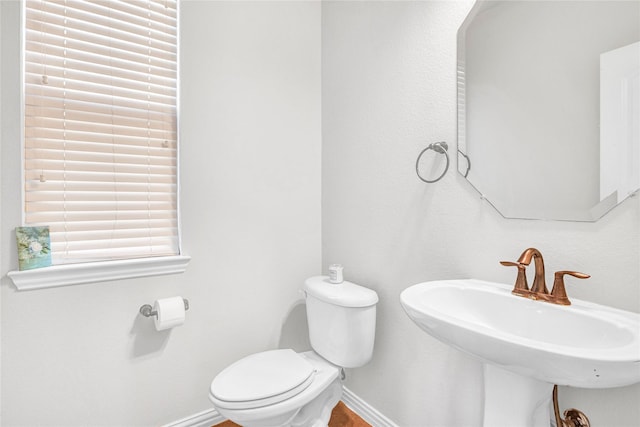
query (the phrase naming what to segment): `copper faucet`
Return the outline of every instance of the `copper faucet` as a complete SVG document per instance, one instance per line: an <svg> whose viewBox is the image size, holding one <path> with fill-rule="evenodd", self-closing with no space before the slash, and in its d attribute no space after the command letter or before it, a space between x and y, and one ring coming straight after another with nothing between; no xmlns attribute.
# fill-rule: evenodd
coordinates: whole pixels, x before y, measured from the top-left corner
<svg viewBox="0 0 640 427"><path fill-rule="evenodd" d="M522 253L517 262L501 261L500 263L505 266L514 266L518 268L518 273L512 294L522 296L532 299L544 301L562 305L570 305L571 303L567 297L564 282L564 274L583 279L591 277L587 274L571 271L559 271L555 273L554 283L551 293L547 290L545 277L544 262L541 252L534 248L528 248ZM535 274L533 283L530 290L527 281L525 270L533 258L535 266Z"/></svg>

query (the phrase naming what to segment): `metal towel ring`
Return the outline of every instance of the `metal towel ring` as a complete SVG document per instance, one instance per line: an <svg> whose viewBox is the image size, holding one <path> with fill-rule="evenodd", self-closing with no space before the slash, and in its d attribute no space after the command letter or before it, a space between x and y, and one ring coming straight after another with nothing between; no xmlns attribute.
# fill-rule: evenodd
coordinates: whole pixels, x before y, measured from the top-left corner
<svg viewBox="0 0 640 427"><path fill-rule="evenodd" d="M419 179L426 183L434 183L442 179L447 172L449 167L450 161L448 153L448 144L443 141L429 144L426 148L421 151L416 161L416 174L418 175ZM445 155L446 159L446 163L445 168L443 172L440 176L433 180L428 180L421 176L419 170L419 163L422 156L427 150L433 150L438 153Z"/></svg>

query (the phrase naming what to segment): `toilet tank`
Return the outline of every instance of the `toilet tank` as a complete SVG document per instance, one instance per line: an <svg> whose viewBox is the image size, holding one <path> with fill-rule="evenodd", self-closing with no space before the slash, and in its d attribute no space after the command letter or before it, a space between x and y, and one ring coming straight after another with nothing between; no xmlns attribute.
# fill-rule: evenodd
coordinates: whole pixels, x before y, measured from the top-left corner
<svg viewBox="0 0 640 427"><path fill-rule="evenodd" d="M337 284L332 284L327 276L315 276L306 280L304 285L310 342L315 352L330 362L340 367L349 368L359 367L369 362L372 356L375 336L377 293L372 290L347 281Z"/></svg>

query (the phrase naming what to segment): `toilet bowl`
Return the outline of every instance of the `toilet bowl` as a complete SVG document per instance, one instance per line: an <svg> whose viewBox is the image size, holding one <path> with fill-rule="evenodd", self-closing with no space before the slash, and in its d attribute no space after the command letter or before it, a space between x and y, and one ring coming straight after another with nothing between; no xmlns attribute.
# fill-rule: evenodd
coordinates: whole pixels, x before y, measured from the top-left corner
<svg viewBox="0 0 640 427"><path fill-rule="evenodd" d="M340 368L328 362L313 352L296 353L291 349L269 351L252 355L238 361L221 372L211 384L209 397L221 415L245 427L316 426L326 426L331 414L331 410L340 400L342 393L342 383L340 379ZM325 407L329 409L323 414Z"/></svg>
<svg viewBox="0 0 640 427"><path fill-rule="evenodd" d="M217 375L211 384L209 395L210 400L221 415L245 427L327 427L331 412L342 396L341 368L346 367L352 368L364 365L371 359L373 351L377 295L374 291L346 281L339 284L331 284L326 276L317 276L306 280L304 287L310 340L313 351L298 353L290 349L271 350L250 355L239 360L226 368Z"/></svg>

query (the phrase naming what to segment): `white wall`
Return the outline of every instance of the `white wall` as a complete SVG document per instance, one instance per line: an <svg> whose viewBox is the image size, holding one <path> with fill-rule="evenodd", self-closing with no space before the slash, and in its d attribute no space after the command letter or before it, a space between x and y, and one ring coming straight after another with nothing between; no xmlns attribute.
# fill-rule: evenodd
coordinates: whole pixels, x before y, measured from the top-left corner
<svg viewBox="0 0 640 427"><path fill-rule="evenodd" d="M0 39L0 100L2 100L2 53L3 49L2 46L2 42ZM2 365L1 361L2 349L2 342L1 338L2 334L2 325L0 322L0 385L2 382L2 371L1 367ZM0 386L0 425L2 425L2 391ZM2 8L0 5L0 34L2 34ZM0 225L2 222L2 199L0 196ZM4 236L2 228L0 226L0 242L2 242ZM0 123L2 123L2 102L0 102ZM1 300L2 298L0 293L0 320L2 317L2 307ZM2 150L2 133L0 130L0 154ZM2 187L2 177L0 173L0 191ZM2 249L0 245L0 261L2 258ZM1 161L1 154L0 159Z"/></svg>
<svg viewBox="0 0 640 427"><path fill-rule="evenodd" d="M320 273L320 3L182 2L181 19L182 59L181 146L183 250L193 258L184 275L120 281L18 293L4 275L17 266L12 230L20 223L20 206L19 71L19 2L2 2L2 164L1 283L2 315L2 420L5 426L59 425L158 426L209 408L208 387L215 374L235 359L249 353L277 347L284 341L296 342L296 337L287 336L287 330L297 330L286 317L297 310L298 288L306 277ZM184 325L171 331L155 332L152 321L137 315L140 305L171 295L182 295L192 302Z"/></svg>
<svg viewBox="0 0 640 427"><path fill-rule="evenodd" d="M596 223L588 224L504 220L480 200L472 188L452 170L438 184L426 185L416 178L413 167L418 152L430 142L442 140L455 143L455 32L470 6L469 2L327 2L322 5L322 68L320 62L320 3L183 1L182 6L182 100L181 109L183 246L193 259L186 274L18 293L4 277L1 282L2 318L2 408L4 425L160 425L210 407L206 396L211 377L230 362L247 353L277 346L303 345L304 327L296 301L298 285L307 275L320 273L320 215L322 211L322 264L344 262L346 278L376 289L380 296L376 353L368 367L349 372L348 387L404 427L480 425L481 416L481 373L478 363L430 338L411 323L400 307L399 294L406 286L428 279L469 277L510 282L513 274L496 262L517 257L526 246L541 248L549 271L569 268L593 274L589 281L568 282L569 295L640 312L639 222L640 198L632 198ZM19 181L18 2L1 2L2 77L0 275L17 266L12 230L20 222ZM595 425L631 426L640 424L639 387L597 391L560 389L561 406L583 409ZM167 333L155 333L149 320L137 316L138 307L157 298L179 294L191 300L186 325ZM322 109L322 210L320 206L320 105Z"/></svg>
<svg viewBox="0 0 640 427"><path fill-rule="evenodd" d="M429 185L418 180L414 168L416 156L429 143L443 140L450 143L449 151L455 153L456 129L456 32L470 7L470 2L421 2L323 2L322 54L323 74L323 200L323 264L343 262L347 279L376 289L380 298L375 356L367 367L349 372L348 387L401 426L419 427L438 426L480 426L482 417L482 376L480 364L426 335L404 313L399 302L399 293L410 285L427 280L471 277L510 283L514 281L514 272L497 264L501 260L515 260L526 247L537 247L544 255L548 273L565 268L591 273L591 280L567 282L569 296L640 312L640 197L630 198L596 223L585 223L503 220L452 168L441 182ZM576 407L589 415L593 426L640 426L640 386L603 390L560 389L561 408Z"/></svg>

